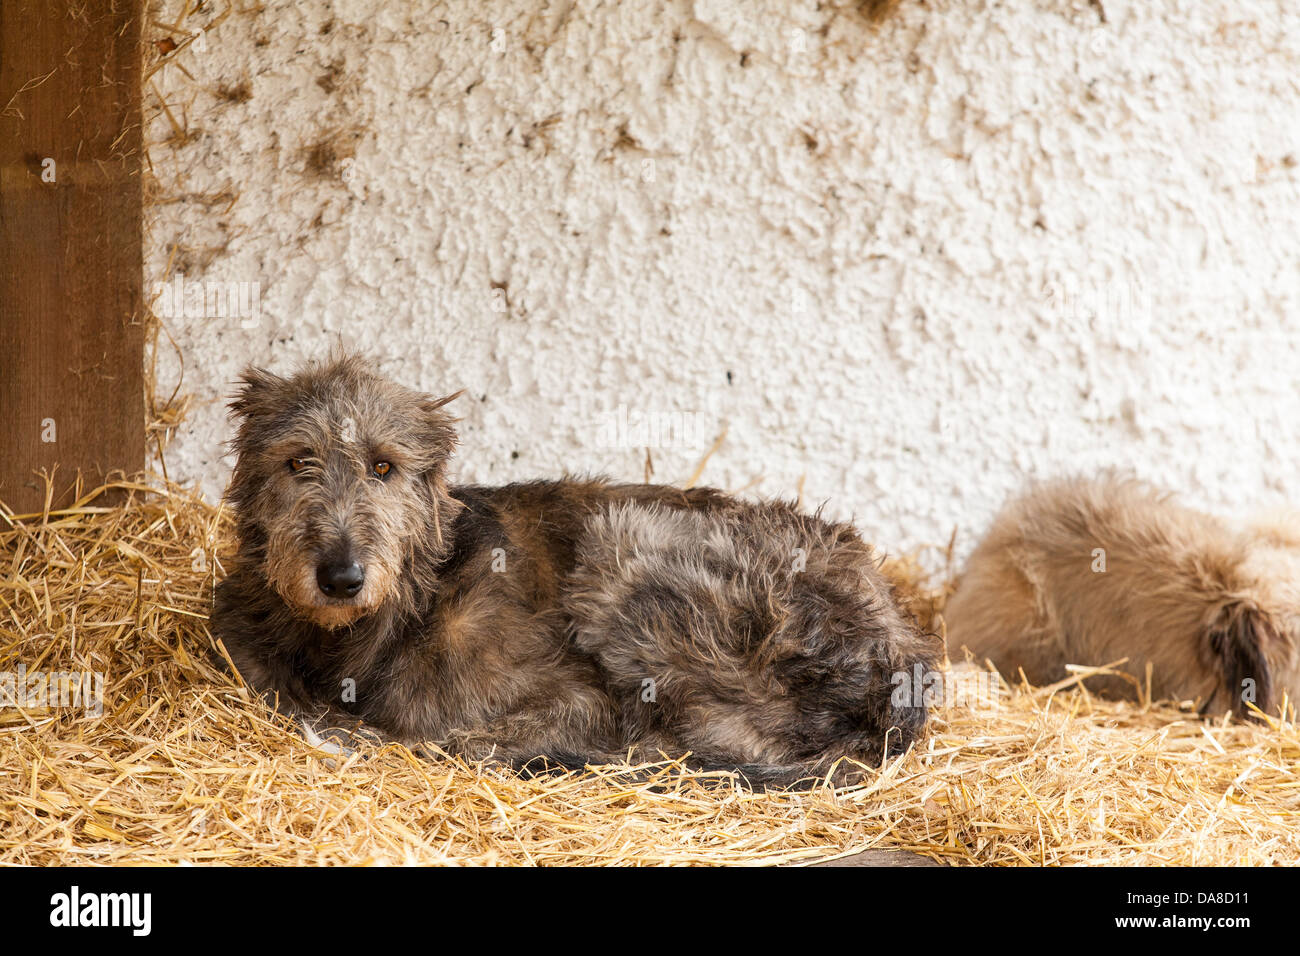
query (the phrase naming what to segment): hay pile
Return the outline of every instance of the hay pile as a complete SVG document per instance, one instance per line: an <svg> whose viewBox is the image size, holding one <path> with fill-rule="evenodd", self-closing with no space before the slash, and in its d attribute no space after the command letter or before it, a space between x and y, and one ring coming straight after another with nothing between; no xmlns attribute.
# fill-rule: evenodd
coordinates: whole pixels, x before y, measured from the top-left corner
<svg viewBox="0 0 1300 956"><path fill-rule="evenodd" d="M178 490L119 484L130 497L122 506L105 507L98 491L49 516L0 519L0 671L98 670L107 674L101 718L77 708L0 710L0 864L226 863L247 864L469 863L600 864L772 863L808 861L875 846L910 849L946 863L1045 863L1252 864L1294 862L1299 855L1300 741L1293 723L1256 726L1205 724L1176 709L1101 703L1070 687L1009 695L995 707L963 706L937 709L934 732L920 750L884 767L871 784L851 790L754 795L724 777L685 773L665 764L657 788L621 779L615 770L527 780L453 761L423 762L396 746L339 759L314 749L208 660L207 612L220 554L229 552L228 523L218 510ZM905 579L916 601L942 599Z"/></svg>

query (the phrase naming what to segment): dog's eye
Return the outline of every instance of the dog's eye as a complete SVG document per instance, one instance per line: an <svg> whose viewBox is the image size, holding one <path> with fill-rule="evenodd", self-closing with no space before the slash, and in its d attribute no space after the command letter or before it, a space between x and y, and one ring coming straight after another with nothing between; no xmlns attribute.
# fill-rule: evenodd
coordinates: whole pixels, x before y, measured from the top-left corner
<svg viewBox="0 0 1300 956"><path fill-rule="evenodd" d="M307 465L306 459L294 457L289 460L288 465L291 471L296 473L302 471Z"/></svg>
<svg viewBox="0 0 1300 956"><path fill-rule="evenodd" d="M376 477L383 478L387 477L393 468L390 463L386 461L379 461L372 464L372 472Z"/></svg>

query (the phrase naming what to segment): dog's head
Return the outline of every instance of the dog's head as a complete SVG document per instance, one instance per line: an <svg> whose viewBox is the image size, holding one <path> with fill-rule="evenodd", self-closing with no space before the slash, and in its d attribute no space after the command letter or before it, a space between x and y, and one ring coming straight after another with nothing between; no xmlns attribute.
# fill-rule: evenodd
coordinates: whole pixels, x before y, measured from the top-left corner
<svg viewBox="0 0 1300 956"><path fill-rule="evenodd" d="M328 629L350 624L397 597L404 565L421 550L440 551L450 504L444 474L456 442L453 419L441 408L455 396L438 399L386 380L361 358L350 356L311 365L288 379L254 368L247 369L231 409L239 424L233 446L237 459L228 497L237 516L241 553L298 615Z"/></svg>

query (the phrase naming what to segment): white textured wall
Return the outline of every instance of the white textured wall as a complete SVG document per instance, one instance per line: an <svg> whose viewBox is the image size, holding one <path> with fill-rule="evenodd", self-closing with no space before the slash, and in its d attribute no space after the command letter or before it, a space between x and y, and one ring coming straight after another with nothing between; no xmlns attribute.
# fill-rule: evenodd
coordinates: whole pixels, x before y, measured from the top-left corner
<svg viewBox="0 0 1300 956"><path fill-rule="evenodd" d="M224 397L244 362L285 370L341 341L376 354L394 377L438 393L466 387L460 478L496 482L584 469L640 479L645 449L609 447L608 411L696 413L690 448L652 448L657 480L684 479L725 424L728 436L704 473L710 483L789 495L800 486L893 551L946 540L955 524L965 551L1003 497L1029 477L1112 464L1126 466L1229 513L1300 494L1300 408L1294 384L1300 333L1300 9L1279 0L1103 0L1047 0L912 0L880 32L813 0L549 3L521 0L445 4L308 0L226 18L173 66L153 78L190 140L179 145L161 112L148 126L159 205L152 208L146 283L183 270L187 280L258 283L260 319L169 318L196 406L168 454L169 472L219 495L226 478ZM179 365L169 351L160 358L162 392L174 384Z"/></svg>

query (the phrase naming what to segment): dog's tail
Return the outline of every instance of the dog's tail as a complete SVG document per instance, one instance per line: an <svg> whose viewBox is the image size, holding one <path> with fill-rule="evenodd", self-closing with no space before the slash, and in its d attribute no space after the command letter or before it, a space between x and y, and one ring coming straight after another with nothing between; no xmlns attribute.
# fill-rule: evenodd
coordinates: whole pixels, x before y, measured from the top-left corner
<svg viewBox="0 0 1300 956"><path fill-rule="evenodd" d="M1269 645L1282 639L1278 627L1270 614L1248 599L1232 599L1222 606L1207 629L1205 637L1212 655L1222 670L1221 682L1235 717L1242 718L1251 714L1249 703L1253 705L1267 714L1274 706L1274 691L1267 651Z"/></svg>

